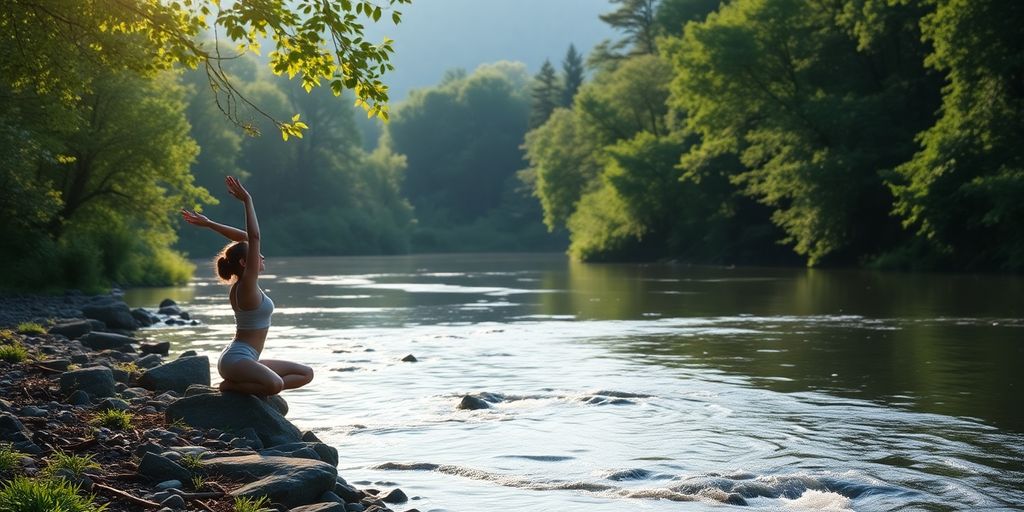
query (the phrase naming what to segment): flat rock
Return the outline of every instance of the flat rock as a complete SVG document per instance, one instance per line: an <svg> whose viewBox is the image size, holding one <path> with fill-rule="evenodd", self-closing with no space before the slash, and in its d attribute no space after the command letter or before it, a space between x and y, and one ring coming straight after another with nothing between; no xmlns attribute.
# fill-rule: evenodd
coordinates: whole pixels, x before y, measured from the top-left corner
<svg viewBox="0 0 1024 512"><path fill-rule="evenodd" d="M79 320L75 321L67 322L55 325L48 330L49 333L55 335L62 335L70 339L76 339L94 330L93 324L88 320Z"/></svg>
<svg viewBox="0 0 1024 512"><path fill-rule="evenodd" d="M110 369L102 367L94 367L70 371L62 374L60 378L60 388L63 395L68 396L77 391L82 391L94 397L114 397L116 393L113 375Z"/></svg>
<svg viewBox="0 0 1024 512"><path fill-rule="evenodd" d="M335 502L324 502L315 504L302 506L290 509L290 512L347 512L345 505Z"/></svg>
<svg viewBox="0 0 1024 512"><path fill-rule="evenodd" d="M203 393L179 399L169 405L166 411L167 421L171 423L179 419L195 427L240 431L248 427L254 428L264 446L268 447L300 441L301 437L300 431L263 400L252 395L227 392L225 393Z"/></svg>
<svg viewBox="0 0 1024 512"><path fill-rule="evenodd" d="M122 347L129 346L136 341L133 337L107 332L99 332L93 331L82 336L79 340L82 345L97 351L112 349L122 351Z"/></svg>
<svg viewBox="0 0 1024 512"><path fill-rule="evenodd" d="M279 503L289 508L305 505L316 501L325 492L334 489L337 473L334 467L326 463L314 460L254 455L220 457L205 459L201 464L205 474L218 475L250 482L231 492L231 496L250 497L267 495L272 502Z"/></svg>
<svg viewBox="0 0 1024 512"><path fill-rule="evenodd" d="M195 384L210 385L210 365L208 356L192 356L178 359L147 370L138 378L138 383L141 387L155 391L163 391L172 390L183 394L190 385Z"/></svg>

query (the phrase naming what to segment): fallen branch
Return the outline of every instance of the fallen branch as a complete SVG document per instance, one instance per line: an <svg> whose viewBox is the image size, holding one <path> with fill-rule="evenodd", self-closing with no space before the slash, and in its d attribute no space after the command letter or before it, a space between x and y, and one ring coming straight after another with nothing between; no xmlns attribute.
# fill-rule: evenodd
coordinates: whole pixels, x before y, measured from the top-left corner
<svg viewBox="0 0 1024 512"><path fill-rule="evenodd" d="M223 497L225 493L221 492L214 491L204 492L193 492L191 493L183 491L179 489L172 489L170 490L185 499L199 499L218 498Z"/></svg>
<svg viewBox="0 0 1024 512"><path fill-rule="evenodd" d="M129 500L138 505L149 508L158 508L162 506L155 502L136 497L130 494L102 484L94 483L94 489L101 490Z"/></svg>

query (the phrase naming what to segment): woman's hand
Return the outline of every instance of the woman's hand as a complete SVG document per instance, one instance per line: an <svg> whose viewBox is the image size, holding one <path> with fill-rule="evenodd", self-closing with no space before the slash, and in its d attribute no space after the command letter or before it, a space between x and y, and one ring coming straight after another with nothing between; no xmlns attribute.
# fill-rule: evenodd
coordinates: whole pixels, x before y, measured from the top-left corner
<svg viewBox="0 0 1024 512"><path fill-rule="evenodd" d="M249 203L251 200L251 196L241 184L237 178L228 175L225 180L229 193L237 199L245 203Z"/></svg>
<svg viewBox="0 0 1024 512"><path fill-rule="evenodd" d="M198 226L202 227L206 227L211 225L211 221L205 216L194 211L191 211L184 208L180 210L184 220L189 223Z"/></svg>

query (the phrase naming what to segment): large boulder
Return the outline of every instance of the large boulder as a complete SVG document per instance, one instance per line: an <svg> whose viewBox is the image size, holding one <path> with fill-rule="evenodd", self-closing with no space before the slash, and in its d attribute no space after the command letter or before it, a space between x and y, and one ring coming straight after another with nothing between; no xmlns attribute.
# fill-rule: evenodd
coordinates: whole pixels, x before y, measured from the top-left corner
<svg viewBox="0 0 1024 512"><path fill-rule="evenodd" d="M229 392L224 393L207 393L197 394L179 399L169 405L165 414L168 422L173 422L180 419L193 427L240 431L251 426L256 432L264 446L268 447L300 441L302 432L263 400L252 395Z"/></svg>
<svg viewBox="0 0 1024 512"><path fill-rule="evenodd" d="M324 493L333 489L336 482L337 473L335 468L329 464L315 460L255 455L210 458L202 461L202 469L206 474L226 477L226 478L250 482L232 491L231 496L247 497L268 496L271 501L290 508L317 502ZM210 395L199 395L191 398L202 398Z"/></svg>
<svg viewBox="0 0 1024 512"><path fill-rule="evenodd" d="M92 367L66 372L60 376L60 385L61 393L65 396L69 396L76 391L81 391L95 397L111 397L116 396L115 383L112 372L109 368L101 367Z"/></svg>
<svg viewBox="0 0 1024 512"><path fill-rule="evenodd" d="M208 356L192 356L178 359L149 369L140 375L138 379L138 385L147 389L160 392L171 390L181 393L185 392L189 386L195 384L210 385L210 365Z"/></svg>
<svg viewBox="0 0 1024 512"><path fill-rule="evenodd" d="M111 349L126 352L135 352L131 345L136 341L133 337L107 332L90 332L80 337L80 341L84 346L98 351Z"/></svg>
<svg viewBox="0 0 1024 512"><path fill-rule="evenodd" d="M126 303L118 301L102 301L83 306L81 309L84 317L103 321L108 328L133 330L138 328L138 323L132 315L130 309Z"/></svg>

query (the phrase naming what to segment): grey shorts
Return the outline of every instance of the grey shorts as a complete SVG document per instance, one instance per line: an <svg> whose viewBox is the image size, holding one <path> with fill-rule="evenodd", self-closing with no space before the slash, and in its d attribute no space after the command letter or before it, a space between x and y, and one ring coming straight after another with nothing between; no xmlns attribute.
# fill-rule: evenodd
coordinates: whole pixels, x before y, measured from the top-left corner
<svg viewBox="0 0 1024 512"><path fill-rule="evenodd" d="M236 340L227 346L221 353L219 357L217 367L219 372L223 377L223 369L225 365L231 365L245 359L254 361L258 361L259 355L256 349L246 342Z"/></svg>

